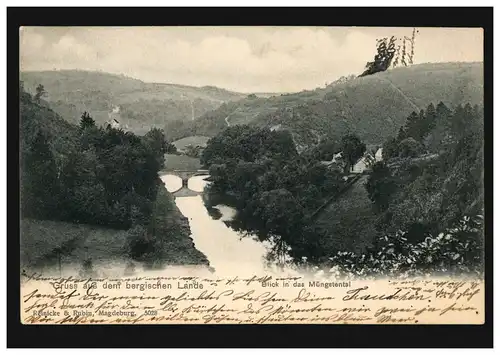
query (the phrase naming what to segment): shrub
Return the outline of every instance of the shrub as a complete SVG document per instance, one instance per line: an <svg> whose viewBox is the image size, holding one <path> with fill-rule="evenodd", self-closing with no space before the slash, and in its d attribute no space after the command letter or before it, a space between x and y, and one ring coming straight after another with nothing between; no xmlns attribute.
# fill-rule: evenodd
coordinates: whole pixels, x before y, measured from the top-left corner
<svg viewBox="0 0 500 355"><path fill-rule="evenodd" d="M399 153L400 157L415 157L419 156L422 152L423 150L421 144L413 138L410 137L405 139L400 142L399 147L400 152Z"/></svg>
<svg viewBox="0 0 500 355"><path fill-rule="evenodd" d="M482 238L482 216L478 215L473 218L463 217L456 226L436 236L428 235L422 242L412 243L407 240L405 232L399 232L394 235L381 237L376 239L373 247L363 254L357 254L352 252L340 251L328 258L327 266L331 267L330 271L338 276L355 276L359 277L372 276L408 277L435 274L444 274L448 276L454 274L482 274L482 248L479 242Z"/></svg>
<svg viewBox="0 0 500 355"><path fill-rule="evenodd" d="M127 231L128 237L128 243L129 249L128 253L130 257L136 260L140 260L142 256L143 256L151 251L153 247L152 243L147 237L147 232L145 228L140 225L136 225Z"/></svg>

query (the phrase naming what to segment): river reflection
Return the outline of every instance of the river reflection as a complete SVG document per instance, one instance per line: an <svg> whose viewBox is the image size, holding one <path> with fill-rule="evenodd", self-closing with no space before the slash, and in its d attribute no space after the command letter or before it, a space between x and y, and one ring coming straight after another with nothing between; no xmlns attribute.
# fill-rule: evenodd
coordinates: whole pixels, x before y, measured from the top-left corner
<svg viewBox="0 0 500 355"><path fill-rule="evenodd" d="M164 183L167 190L167 191L172 192L179 190L182 186L182 180L180 177L173 175L163 175L160 177L163 182Z"/></svg>
<svg viewBox="0 0 500 355"><path fill-rule="evenodd" d="M200 195L193 197L182 197L176 198L176 203L182 214L188 218L195 247L206 255L211 265L219 275L238 275L238 276L269 272L276 268L268 264L266 259L271 248L270 244L266 242L260 242L249 236L244 237L223 223L232 219L236 212L233 208L223 205L218 205L213 207L220 212L221 218L213 219L208 212ZM208 182L203 180L208 176L195 176L188 181L188 188L194 191L202 192ZM161 177L169 191L176 191L182 184L181 179L172 175L165 175Z"/></svg>
<svg viewBox="0 0 500 355"><path fill-rule="evenodd" d="M224 205L213 206L210 214L218 216L212 218L200 195L187 197L176 197L175 202L182 214L188 218L191 234L195 247L206 256L218 276L230 276L249 277L256 275L279 273L279 274L298 275L298 271L294 269L279 267L269 256L273 255L271 242L261 242L250 236L244 236L228 226L227 222L232 220L237 213L234 208ZM169 266L151 269L142 263L118 257L111 260L92 259L88 265L83 265L65 260L57 268L52 264L40 267L36 271L48 276L76 277L95 278L133 276L158 276L177 275L208 276L212 273L204 266ZM165 184L168 191L172 192L176 191L182 187L182 181L179 177L172 175L164 175L160 177ZM188 188L194 191L202 192L208 182L204 180L207 176L194 176L188 182Z"/></svg>
<svg viewBox="0 0 500 355"><path fill-rule="evenodd" d="M212 216L216 210L217 218L211 217L200 195L187 197L176 197L175 202L182 214L187 217L190 225L192 239L196 248L206 256L218 276L230 276L249 277L277 272L281 274L285 271L289 275L297 275L296 271L277 267L273 262L269 262L269 257L272 246L270 242L261 242L250 236L244 236L229 227L226 223L234 218L236 211L231 207L224 205L212 206ZM74 276L98 278L107 277L117 277L137 275L146 276L186 275L199 276L210 276L210 270L204 266L168 266L157 269L152 269L139 262L135 262L122 258L111 260L92 260L91 264L87 266L64 261L61 269L50 265L39 270L48 276ZM179 177L172 175L164 175L160 177L169 192L178 191L182 186L182 181ZM195 176L188 180L188 188L194 191L202 192L208 182L204 180L207 176Z"/></svg>

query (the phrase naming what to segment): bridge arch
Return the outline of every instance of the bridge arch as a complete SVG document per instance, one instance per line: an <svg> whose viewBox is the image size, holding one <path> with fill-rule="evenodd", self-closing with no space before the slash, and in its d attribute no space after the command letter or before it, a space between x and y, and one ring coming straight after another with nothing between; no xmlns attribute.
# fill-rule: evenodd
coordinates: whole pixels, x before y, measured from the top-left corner
<svg viewBox="0 0 500 355"><path fill-rule="evenodd" d="M189 179L195 176L202 176L209 175L209 171L205 169L199 169L195 170L166 170L161 172L162 175L173 175L181 178L182 184L180 188L172 192L171 192L175 197L179 197L196 196L201 194L201 192L196 191L189 189L188 184Z"/></svg>

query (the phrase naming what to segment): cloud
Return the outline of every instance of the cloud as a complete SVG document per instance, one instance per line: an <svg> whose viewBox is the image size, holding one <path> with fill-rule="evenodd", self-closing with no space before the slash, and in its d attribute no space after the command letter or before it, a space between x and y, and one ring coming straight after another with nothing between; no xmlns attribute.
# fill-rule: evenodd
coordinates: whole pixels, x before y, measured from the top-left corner
<svg viewBox="0 0 500 355"><path fill-rule="evenodd" d="M297 91L316 88L336 79L340 76L360 73L367 61L371 60L375 52L375 40L379 36L410 34L410 29L325 28L315 27L271 27L235 28L229 27L199 28L167 27L87 28L43 28L24 28L21 32L21 64L23 70L77 69L97 70L128 75L148 82L167 82L198 86L213 85L242 92L263 91ZM460 31L433 29L425 29L417 40L418 48L415 57L420 61L482 60L482 40L477 31L468 30Z"/></svg>
<svg viewBox="0 0 500 355"><path fill-rule="evenodd" d="M41 35L36 33L30 34L26 34L25 30L21 28L20 35L20 52L21 58L28 58L30 59L36 56L36 55L44 45L44 37Z"/></svg>

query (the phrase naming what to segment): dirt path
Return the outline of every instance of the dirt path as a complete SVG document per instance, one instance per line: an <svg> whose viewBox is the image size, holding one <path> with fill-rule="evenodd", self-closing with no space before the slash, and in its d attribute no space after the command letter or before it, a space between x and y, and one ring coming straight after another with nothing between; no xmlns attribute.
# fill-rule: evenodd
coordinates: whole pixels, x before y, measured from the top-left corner
<svg viewBox="0 0 500 355"><path fill-rule="evenodd" d="M387 82L399 93L403 96L410 105L418 112L420 111L420 109L406 94L395 85L388 79L387 78L379 77L379 79Z"/></svg>

